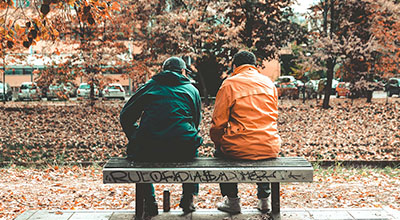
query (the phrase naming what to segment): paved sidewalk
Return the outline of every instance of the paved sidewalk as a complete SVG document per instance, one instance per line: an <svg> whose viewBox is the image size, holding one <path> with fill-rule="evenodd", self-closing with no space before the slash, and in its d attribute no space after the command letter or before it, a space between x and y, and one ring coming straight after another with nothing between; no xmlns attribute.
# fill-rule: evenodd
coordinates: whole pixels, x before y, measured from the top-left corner
<svg viewBox="0 0 400 220"><path fill-rule="evenodd" d="M389 208L370 209L364 208L358 209L281 209L281 219L284 220L325 220L329 219L336 220L351 220L355 219L360 220L400 220L400 212ZM121 210L84 210L80 211L72 210L64 210L60 211L54 210L28 210L16 218L16 220L37 220L41 219L50 220L129 220L134 219L134 211L130 210L123 211ZM230 215L214 209L201 209L184 217L182 211L174 210L170 212L164 213L160 210L160 215L152 218L152 220L240 220L244 219L249 220L268 220L268 214L262 215L256 210L243 210L242 214L236 215Z"/></svg>

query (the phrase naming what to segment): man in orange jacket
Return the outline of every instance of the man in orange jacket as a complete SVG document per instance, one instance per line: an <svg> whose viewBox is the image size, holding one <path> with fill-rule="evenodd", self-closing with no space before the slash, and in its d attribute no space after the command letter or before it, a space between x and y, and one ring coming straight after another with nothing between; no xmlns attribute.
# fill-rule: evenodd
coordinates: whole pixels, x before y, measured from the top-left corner
<svg viewBox="0 0 400 220"><path fill-rule="evenodd" d="M241 51L234 55L232 63L233 74L226 79L221 86L217 94L210 132L211 139L215 143L216 151L215 157L222 157L234 159L259 160L278 157L281 141L277 128L278 106L278 95L277 90L272 81L266 76L261 74L256 65L256 58L253 53L246 51ZM227 197L223 203L218 204L218 209L232 214L241 212L240 201L238 194L237 183L220 184L221 194ZM259 200L258 209L264 213L270 210L270 183L258 183L258 191L257 196Z"/></svg>

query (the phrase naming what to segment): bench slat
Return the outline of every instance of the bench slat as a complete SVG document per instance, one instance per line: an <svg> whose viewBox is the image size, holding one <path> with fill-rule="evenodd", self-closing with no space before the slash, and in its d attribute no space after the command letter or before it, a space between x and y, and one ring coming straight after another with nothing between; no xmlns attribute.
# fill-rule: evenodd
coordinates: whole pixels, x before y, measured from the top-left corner
<svg viewBox="0 0 400 220"><path fill-rule="evenodd" d="M229 160L217 158L197 158L193 161L176 163L166 162L148 163L150 162L136 162L130 161L124 158L113 158L103 167L103 182L106 183L230 183L245 183L268 182L312 182L313 174L313 167L308 161L300 157L283 157L273 159L258 161Z"/></svg>
<svg viewBox="0 0 400 220"><path fill-rule="evenodd" d="M135 162L128 160L125 158L112 158L105 164L104 168L168 168L201 168L212 167L216 168L233 167L295 167L312 166L308 161L301 157L281 157L272 159L256 161L242 160L231 160L216 158L196 158L192 161L186 162Z"/></svg>

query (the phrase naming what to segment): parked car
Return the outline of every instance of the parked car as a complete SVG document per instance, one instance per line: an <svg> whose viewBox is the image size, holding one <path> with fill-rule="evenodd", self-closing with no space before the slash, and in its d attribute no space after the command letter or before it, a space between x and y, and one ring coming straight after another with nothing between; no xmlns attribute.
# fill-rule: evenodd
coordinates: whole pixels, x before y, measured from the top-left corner
<svg viewBox="0 0 400 220"><path fill-rule="evenodd" d="M320 81L316 80L309 80L309 81L305 83L305 87L306 97L309 98L315 98L317 97L318 87L318 82Z"/></svg>
<svg viewBox="0 0 400 220"><path fill-rule="evenodd" d="M297 80L294 76L279 76L277 80L278 82L285 83L292 83L297 87L299 88L300 87L304 86L304 84L301 80Z"/></svg>
<svg viewBox="0 0 400 220"><path fill-rule="evenodd" d="M47 90L46 94L47 100L57 99L64 100L68 100L70 96L69 95L67 88L63 85L65 84L59 84L57 85L50 85Z"/></svg>
<svg viewBox="0 0 400 220"><path fill-rule="evenodd" d="M30 82L23 82L20 87L18 94L17 100L26 100L24 99L33 100L40 100L41 98L41 93L40 89L37 85L36 83Z"/></svg>
<svg viewBox="0 0 400 220"><path fill-rule="evenodd" d="M104 88L102 92L103 97L106 99L117 98L123 100L125 100L125 95L126 95L125 91L122 86L121 84L110 84Z"/></svg>
<svg viewBox="0 0 400 220"><path fill-rule="evenodd" d="M339 82L336 88L336 97L339 98L341 96L350 97L350 83L346 82Z"/></svg>
<svg viewBox="0 0 400 220"><path fill-rule="evenodd" d="M277 80L278 82L285 83L293 83L297 82L297 81L294 76L279 76Z"/></svg>
<svg viewBox="0 0 400 220"><path fill-rule="evenodd" d="M394 94L398 94L396 95L400 96L400 78L390 78L387 83L385 87L385 89L389 97L390 97Z"/></svg>
<svg viewBox="0 0 400 220"><path fill-rule="evenodd" d="M77 90L77 97L84 97L89 98L90 96L90 85L86 83L81 83ZM97 97L99 96L99 92L95 84L94 87L94 96Z"/></svg>
<svg viewBox="0 0 400 220"><path fill-rule="evenodd" d="M11 101L12 99L12 94L13 96L12 90L8 83L0 83L0 100L3 101L3 100L7 101Z"/></svg>
<svg viewBox="0 0 400 220"><path fill-rule="evenodd" d="M334 79L332 79L331 94L332 95L336 94L336 88L339 82L338 80ZM327 83L327 78L323 78L319 81L322 81L324 84L325 86Z"/></svg>
<svg viewBox="0 0 400 220"><path fill-rule="evenodd" d="M293 99L298 99L299 97L299 91L297 87L294 83L277 83L276 85L278 92L278 97L287 97Z"/></svg>
<svg viewBox="0 0 400 220"><path fill-rule="evenodd" d="M67 91L67 92L70 98L71 97L76 97L77 95L77 86L74 84L70 82L67 82L64 86Z"/></svg>

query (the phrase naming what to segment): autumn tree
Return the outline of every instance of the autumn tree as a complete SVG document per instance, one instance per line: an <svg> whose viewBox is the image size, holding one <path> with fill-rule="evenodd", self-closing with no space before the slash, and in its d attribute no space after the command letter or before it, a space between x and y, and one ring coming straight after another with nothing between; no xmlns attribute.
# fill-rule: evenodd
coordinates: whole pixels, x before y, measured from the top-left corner
<svg viewBox="0 0 400 220"><path fill-rule="evenodd" d="M386 78L400 73L400 65L399 67L400 59L400 1L377 0L379 1L370 1L371 7L370 8L372 16L371 19L371 31L374 37L378 42L378 47L375 54L376 58L376 62L371 64L371 68L374 68L376 72L380 74L382 77Z"/></svg>
<svg viewBox="0 0 400 220"><path fill-rule="evenodd" d="M315 70L322 70L326 71L327 81L325 88L325 94L323 102L323 108L329 108L329 102L334 74L335 66L339 64L344 65L349 73L351 73L355 76L368 75L370 70L366 63L374 61L373 53L376 48L376 40L371 37L369 17L370 17L369 4L367 1L360 1L348 0L344 1L330 0L321 0L318 4L312 7L312 11L309 18L312 29L311 34L312 43L308 53L312 55L309 57L302 57L309 61L304 64L310 66Z"/></svg>
<svg viewBox="0 0 400 220"><path fill-rule="evenodd" d="M117 55L124 53L127 49L124 43L120 41L115 41L116 37L109 28L113 23L115 18L114 14L120 10L119 4L115 2L105 1L77 1L58 2L55 6L53 15L57 23L56 28L67 40L70 46L76 46L76 52L71 54L67 59L65 66L70 66L72 69L71 73L76 77L80 76L86 79L91 89L90 96L93 101L94 97L95 86L101 87L101 83L106 83L111 80L105 79L103 74L110 65L112 70L118 61Z"/></svg>
<svg viewBox="0 0 400 220"><path fill-rule="evenodd" d="M6 66L5 60L6 50L21 51L18 46L23 45L26 49L40 41L44 41L48 42L57 40L60 32L70 28L78 32L80 42L78 50L81 51L80 56L72 56L72 59L80 59L79 65L85 69L84 73L88 75L90 83L97 80L93 66L100 66L99 62L94 62L88 58L93 58L92 54L95 54L102 61L106 60L101 52L97 54L94 49L104 49L108 46L108 50L122 47L120 44L115 47L110 46L110 40L99 37L98 33L105 35L105 28L107 19L111 20L113 11L119 11L119 4L115 2L105 1L89 1L91 2L76 0L63 1L55 0L33 1L22 1L4 0L0 2L1 19L0 36L1 41L0 52L3 63L3 72ZM55 76L61 71L46 71L39 77L39 81L55 81L49 78L63 79L67 77L59 77ZM105 43L105 47L99 47L99 43ZM72 60L66 62L72 64L78 64ZM42 54L49 57L53 54ZM115 58L115 54L108 57ZM75 42L67 42L71 45ZM62 65L59 62L55 65ZM3 82L5 77L3 73ZM56 53L60 53L57 49Z"/></svg>
<svg viewBox="0 0 400 220"><path fill-rule="evenodd" d="M396 50L398 51L398 30L396 33L396 22L398 25L398 6L390 0L381 0L377 1L367 0L358 1L352 0L341 1L333 0L321 0L318 4L312 7L309 19L312 28L311 35L312 43L308 52L312 54L304 65L314 68L314 70L325 70L328 79L323 104L323 108L329 108L330 89L335 70L335 66L340 66L339 70L342 78L351 81L353 85L353 90L364 92L367 97L367 102L371 102L372 92L376 85L374 81L377 75L381 75L385 72L383 63L387 64L391 63L392 70L395 68ZM387 36L389 41L382 40ZM387 58L389 57L393 58L388 62ZM394 28L393 32L387 30Z"/></svg>
<svg viewBox="0 0 400 220"><path fill-rule="evenodd" d="M289 21L288 19L291 14L290 7L292 1L288 0L283 1L279 0L255 1L242 0L238 1L212 0L203 1L143 0L136 3L136 15L138 23L134 31L138 33L139 44L143 49L139 56L143 58L149 58L149 63L158 65L170 55L181 55L187 58L195 73L194 77L200 82L202 95L207 97L211 90L214 95L220 83L219 75L228 69L231 57L240 49L252 50L258 58L259 63L267 59L277 58L280 47L286 44L290 37L287 33ZM215 84L215 86L206 86L206 82L210 84Z"/></svg>
<svg viewBox="0 0 400 220"><path fill-rule="evenodd" d="M5 0L0 2L1 20L0 36L1 40L0 54L3 59L3 69L6 65L4 63L6 49L17 51L19 44L27 48L39 41L43 41L50 46L62 35L63 39L64 47L71 48L77 53L69 52L69 57L59 57L62 52L62 47L55 50L43 51L42 55L52 58L59 56L50 64L46 71L40 72L38 82L47 84L57 82L72 80L78 76L86 77L91 85L96 84L100 84L107 81L103 79L102 74L107 66L113 66L123 65L123 62L132 62L123 58L128 50L126 44L118 39L118 34L124 31L115 25L115 22L124 22L117 19L121 17L119 3L111 1L92 1L70 0L66 1L52 0L44 0L22 1Z"/></svg>
<svg viewBox="0 0 400 220"><path fill-rule="evenodd" d="M34 7L27 7L24 2L16 2L13 0L0 0L0 58L2 66L2 82L6 81L5 73L7 66L8 59L5 58L12 53L17 53L22 51L22 46L29 48L31 44L35 44L40 39L48 39L55 35L50 30L45 28L45 23L43 23L39 13L35 13L32 9Z"/></svg>
<svg viewBox="0 0 400 220"><path fill-rule="evenodd" d="M398 68L398 63L400 52L398 41L400 38L399 31L399 4L395 4L392 0L381 0L377 1L367 0L362 3L351 5L343 9L347 11L351 10L355 12L347 18L351 23L356 24L354 34L361 40L360 44L366 44L368 47L361 48L370 52L367 56L361 56L357 54L350 56L343 60L344 76L348 78L353 84L355 90L363 92L367 98L367 102L371 102L373 90L381 86L374 80L389 76L394 74ZM347 9L352 6L354 9ZM361 47L356 47L355 50L359 49ZM346 31L349 29L344 29L341 31Z"/></svg>

